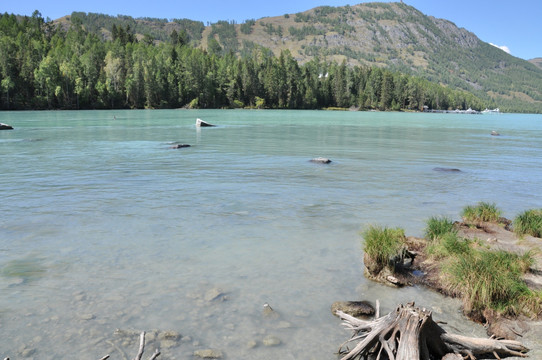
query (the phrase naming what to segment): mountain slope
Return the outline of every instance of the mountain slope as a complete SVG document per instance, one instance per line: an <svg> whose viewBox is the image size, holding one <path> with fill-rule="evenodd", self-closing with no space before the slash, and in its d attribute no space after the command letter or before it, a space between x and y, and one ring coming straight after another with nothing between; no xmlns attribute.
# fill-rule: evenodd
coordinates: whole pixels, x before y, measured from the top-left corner
<svg viewBox="0 0 542 360"><path fill-rule="evenodd" d="M540 68L542 68L542 58L535 58L530 60L529 61L529 62L535 65Z"/></svg>
<svg viewBox="0 0 542 360"><path fill-rule="evenodd" d="M255 47L266 47L278 56L282 50L289 50L296 60L303 64L316 57L323 60L342 62L352 65L374 65L413 75L418 75L453 88L467 90L487 100L492 100L494 104L504 110L532 112L542 112L542 69L527 61L514 57L495 47L483 42L472 33L446 20L425 15L413 7L398 3L365 3L352 6L337 7L323 6L295 14L248 20L242 24L224 21L204 27L202 23L188 20L138 19L122 16L116 18L95 14L73 13L71 19L77 18L86 27L105 37L110 36L111 23L124 24L140 39L146 36L157 41L167 41L170 31L186 31L193 45L214 52L227 53L231 51L242 56L249 55Z"/></svg>
<svg viewBox="0 0 542 360"><path fill-rule="evenodd" d="M304 62L315 56L355 64L377 65L411 74L420 75L430 80L473 92L480 96L493 99L497 105L506 108L521 102L530 108L542 109L542 71L527 61L514 57L497 48L479 40L473 33L459 28L450 21L427 16L410 6L400 3L366 3L353 6L337 7L320 7L301 13L286 16L260 19L253 25L251 34L237 33L241 44L251 42L270 48L276 53L288 48L299 61Z"/></svg>

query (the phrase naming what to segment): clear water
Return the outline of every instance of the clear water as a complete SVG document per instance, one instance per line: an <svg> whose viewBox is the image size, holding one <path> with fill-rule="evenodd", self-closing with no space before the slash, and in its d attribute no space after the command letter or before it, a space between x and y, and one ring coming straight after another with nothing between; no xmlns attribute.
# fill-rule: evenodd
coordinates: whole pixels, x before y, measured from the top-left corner
<svg viewBox="0 0 542 360"><path fill-rule="evenodd" d="M190 359L197 348L220 348L228 359L333 359L338 346L350 336L330 312L330 305L336 300L381 300L383 312L391 311L397 303L410 301L435 310L435 318L448 322L448 330L483 337L484 329L462 319L457 302L420 288L397 290L369 282L363 276L360 230L368 223L403 227L408 235L422 235L426 218L443 214L458 220L462 207L481 201L495 202L510 219L523 210L542 207L542 117L537 115L473 115L303 111L157 110L147 111L0 112L0 121L15 126L15 131L0 131L0 357L47 359L69 358L96 359L111 353L113 359L136 356L138 342L118 344L114 340L115 329L140 331L154 329L178 331L185 340L162 351L161 359ZM262 317L262 305L267 302L282 316L272 322ZM265 336L278 336L282 344L269 348L261 344ZM212 289L220 289L226 296L211 302L204 298ZM334 160L330 165L313 164L307 160L320 155ZM218 125L212 128L195 129L197 117ZM192 144L190 148L170 149L172 142ZM459 168L461 172L436 172L433 168ZM493 129L502 136L490 136Z"/></svg>

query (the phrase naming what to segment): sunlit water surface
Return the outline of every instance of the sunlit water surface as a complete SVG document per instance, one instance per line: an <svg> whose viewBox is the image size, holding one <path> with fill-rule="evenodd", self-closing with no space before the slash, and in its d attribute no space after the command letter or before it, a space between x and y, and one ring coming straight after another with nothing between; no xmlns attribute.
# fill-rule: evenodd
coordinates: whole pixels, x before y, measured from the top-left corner
<svg viewBox="0 0 542 360"><path fill-rule="evenodd" d="M542 207L542 117L535 115L476 115L301 111L156 110L148 111L0 112L0 122L12 124L16 130L0 132L0 358L66 359L71 358L96 360L109 353L112 359L133 358L137 352L138 339L119 341L116 329L132 331L169 330L182 334L180 342L150 342L149 347L161 346L161 359L191 359L195 350L211 348L221 350L227 359L334 359L339 345L351 335L329 311L334 300L380 300L383 312L391 311L398 303L410 301L434 310L434 318L447 322L446 330L484 337L484 329L463 319L457 302L421 288L393 289L369 282L363 277L360 229L369 224L403 227L408 235L422 236L426 218L441 214L458 220L462 207L481 201L495 202L510 219L525 209ZM281 316L275 321L262 316L262 304L269 303ZM307 160L321 155L334 161L328 165L313 164ZM219 126L197 129L194 121L199 117ZM264 338L275 335L282 343L271 348L263 344ZM190 148L170 149L172 143L187 143ZM435 167L461 169L457 172L433 171ZM502 136L490 136L493 129Z"/></svg>

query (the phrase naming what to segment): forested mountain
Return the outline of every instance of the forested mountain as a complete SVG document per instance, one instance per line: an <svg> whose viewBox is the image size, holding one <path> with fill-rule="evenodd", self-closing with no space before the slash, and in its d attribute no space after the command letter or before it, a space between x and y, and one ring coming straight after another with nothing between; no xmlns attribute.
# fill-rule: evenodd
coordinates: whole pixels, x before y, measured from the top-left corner
<svg viewBox="0 0 542 360"><path fill-rule="evenodd" d="M85 26L83 20L72 16L69 24L45 22L38 11L31 18L5 14L0 16L0 57L1 109L76 109L99 108L231 108L242 107L308 109L332 107L389 110L422 110L424 105L437 109L465 109L469 107L480 109L488 104L468 92L449 88L418 77L410 76L377 67L355 66L315 58L303 64L298 63L287 49L276 56L268 49L254 45L240 56L230 51L223 51L222 45L210 38L208 50L203 50L191 45L188 29L172 29L165 41L156 41L148 34L142 37L135 33L131 24L124 17L120 23L113 22L108 34L100 27Z"/></svg>
<svg viewBox="0 0 542 360"><path fill-rule="evenodd" d="M542 112L542 69L479 40L475 35L447 21L428 16L403 3L366 3L353 6L316 8L300 13L246 21L241 24L224 20L209 25L186 19L159 19L75 13L52 22L44 21L39 13L27 18L4 14L0 20L0 79L2 83L1 108L183 107L234 107L245 106L287 108L358 107L364 109L421 109L424 105L440 109L499 107L504 111L527 112Z"/></svg>
<svg viewBox="0 0 542 360"><path fill-rule="evenodd" d="M219 30L224 24L216 24L212 26L217 34L212 36L227 50L236 48L227 44L235 44L240 50L255 43L271 49L276 53L284 49L289 49L294 57L302 63L316 57L341 61L345 59L348 64L365 64L376 65L395 71L422 76L426 79L469 91L485 99L492 99L502 108L519 111L523 108L540 112L542 108L542 70L527 61L512 56L497 48L479 40L473 33L459 28L450 21L427 16L411 6L397 2L393 3L368 3L342 7L320 7L300 13L249 21L236 27L237 42L231 40L231 32L225 32L223 37ZM208 28L204 31L203 42L212 31Z"/></svg>

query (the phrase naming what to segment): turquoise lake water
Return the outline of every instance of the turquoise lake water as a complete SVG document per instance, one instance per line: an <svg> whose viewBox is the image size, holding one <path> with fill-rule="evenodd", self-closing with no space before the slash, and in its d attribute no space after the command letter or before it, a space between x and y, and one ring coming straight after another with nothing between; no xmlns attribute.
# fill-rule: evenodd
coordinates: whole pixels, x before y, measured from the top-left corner
<svg viewBox="0 0 542 360"><path fill-rule="evenodd" d="M542 207L542 115L476 115L312 111L185 110L128 110L124 111L0 112L0 122L11 124L16 130L0 132L0 358L69 359L98 359L109 353L112 359L133 358L137 352L137 343L117 343L114 330L169 330L181 333L184 340L162 349L161 359L191 359L195 350L209 348L222 350L226 359L333 359L340 344L351 336L330 312L330 305L336 300L380 300L383 312L391 311L398 302L414 301L421 306L435 309L434 317L448 322L449 331L484 337L484 329L462 319L458 302L420 288L393 289L369 282L363 276L360 231L369 224L403 227L408 235L422 236L426 219L439 214L458 220L462 207L482 201L495 202L509 219L526 209ZM262 304L269 303L281 316L271 321L262 317ZM263 339L275 335L282 343L274 347L263 346ZM212 128L195 128L196 117L217 125ZM332 159L329 165L313 164L309 159L320 156ZM173 143L191 144L190 148L170 149ZM454 168L461 172L441 172L433 168ZM223 295L209 302L213 292ZM501 136L489 135L495 129Z"/></svg>

